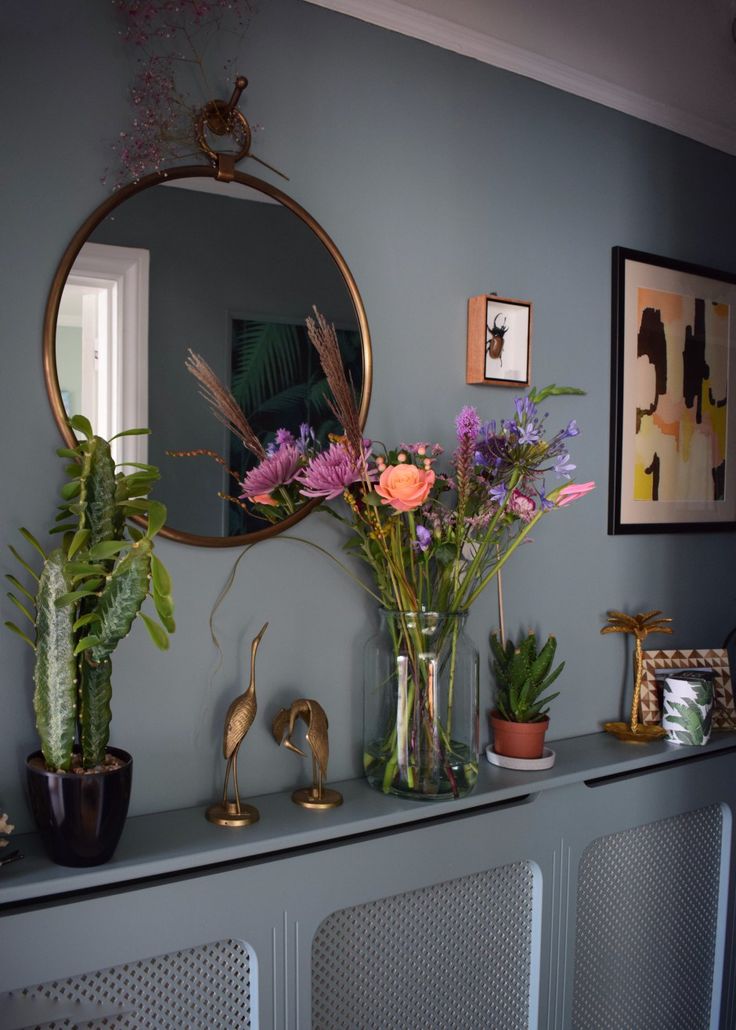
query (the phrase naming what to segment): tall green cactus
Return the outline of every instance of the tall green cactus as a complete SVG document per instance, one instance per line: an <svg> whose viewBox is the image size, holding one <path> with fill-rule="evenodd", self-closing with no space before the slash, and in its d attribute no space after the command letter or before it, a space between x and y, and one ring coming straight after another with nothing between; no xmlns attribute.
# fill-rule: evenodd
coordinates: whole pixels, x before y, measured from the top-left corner
<svg viewBox="0 0 736 1030"><path fill-rule="evenodd" d="M74 430L85 437L75 448L61 448L58 455L71 460L53 533L63 533L63 545L47 555L27 529L20 532L45 558L40 578L14 547L12 553L39 584L35 596L14 576L6 577L18 592L35 605L35 615L15 593L7 594L35 628L34 640L11 621L5 624L29 643L36 652L34 706L43 755L49 769L64 771L70 769L75 743L80 747L84 768L92 768L104 762L111 717L111 656L118 643L128 634L136 617L141 617L157 647L168 649L168 634L175 631L170 576L153 552L153 539L166 520L166 507L146 496L160 475L154 466L139 464L127 475L116 469L108 441L94 435L89 422L80 415L69 420ZM131 516L145 514L149 520L145 533L129 522ZM159 621L140 610L150 595ZM121 436L149 431L131 430Z"/></svg>
<svg viewBox="0 0 736 1030"><path fill-rule="evenodd" d="M490 639L493 662L492 667L497 686L496 707L503 719L514 722L539 722L546 716L549 703L557 697L559 692L542 696L547 689L557 678L564 668L564 662L551 671L556 648L556 639L552 635L538 652L536 637L533 633L528 634L517 647L510 639L503 646L494 632Z"/></svg>

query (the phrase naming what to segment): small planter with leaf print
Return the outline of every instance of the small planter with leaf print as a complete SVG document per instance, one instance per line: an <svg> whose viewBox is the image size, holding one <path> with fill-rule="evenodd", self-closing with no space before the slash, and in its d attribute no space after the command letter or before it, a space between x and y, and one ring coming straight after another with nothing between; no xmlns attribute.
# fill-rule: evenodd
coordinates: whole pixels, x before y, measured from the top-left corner
<svg viewBox="0 0 736 1030"><path fill-rule="evenodd" d="M691 672L683 672L666 677L663 690L662 725L667 732L667 742L679 745L704 746L710 738L714 692L712 681Z"/></svg>

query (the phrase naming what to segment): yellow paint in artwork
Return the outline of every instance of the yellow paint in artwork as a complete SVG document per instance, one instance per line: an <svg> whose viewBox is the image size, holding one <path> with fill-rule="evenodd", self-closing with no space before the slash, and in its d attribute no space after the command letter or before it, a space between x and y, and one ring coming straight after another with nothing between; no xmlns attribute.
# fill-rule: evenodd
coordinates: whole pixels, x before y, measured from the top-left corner
<svg viewBox="0 0 736 1030"><path fill-rule="evenodd" d="M646 473L644 463L636 462L634 466L634 483L633 496L635 501L652 501L652 476Z"/></svg>
<svg viewBox="0 0 736 1030"><path fill-rule="evenodd" d="M727 405L717 406L710 403L709 388L709 382L703 382L702 387L702 403L703 421L710 424L715 442L713 457L714 465L720 464L725 454L726 446L726 431Z"/></svg>

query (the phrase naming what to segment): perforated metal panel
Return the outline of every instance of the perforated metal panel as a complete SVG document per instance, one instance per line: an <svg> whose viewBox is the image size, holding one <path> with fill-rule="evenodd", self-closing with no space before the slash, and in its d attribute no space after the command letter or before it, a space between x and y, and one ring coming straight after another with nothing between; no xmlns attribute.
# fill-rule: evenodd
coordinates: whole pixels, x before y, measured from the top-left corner
<svg viewBox="0 0 736 1030"><path fill-rule="evenodd" d="M11 992L0 998L13 1012L25 1012L41 1022L13 1022L13 1026L81 1028L106 1026L134 1030L232 1030L251 1027L251 961L247 945L238 940L225 940L174 953Z"/></svg>
<svg viewBox="0 0 736 1030"><path fill-rule="evenodd" d="M499 1030L526 1030L529 1025L534 877L532 863L514 863L486 872L339 911L329 916L319 927L312 945L312 1030L342 1030L356 1026L364 1030L465 1030L487 1026Z"/></svg>
<svg viewBox="0 0 736 1030"><path fill-rule="evenodd" d="M579 1030L697 1030L710 1027L723 824L721 806L715 805L680 816L601 838L586 848L579 869L573 1026Z"/></svg>

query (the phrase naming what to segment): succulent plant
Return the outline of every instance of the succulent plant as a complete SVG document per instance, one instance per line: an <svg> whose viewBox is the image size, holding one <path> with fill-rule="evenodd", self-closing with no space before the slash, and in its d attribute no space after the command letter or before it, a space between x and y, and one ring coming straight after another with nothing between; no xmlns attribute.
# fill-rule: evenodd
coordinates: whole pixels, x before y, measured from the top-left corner
<svg viewBox="0 0 736 1030"><path fill-rule="evenodd" d="M531 632L517 646L509 638L503 646L495 632L491 634L490 641L493 658L492 667L497 686L496 707L501 717L507 721L524 723L541 721L547 715L549 703L557 697L559 692L543 695L546 690L558 677L565 665L564 660L552 671L552 665L556 649L556 638L552 635L538 651L536 635Z"/></svg>
<svg viewBox="0 0 736 1030"><path fill-rule="evenodd" d="M155 645L167 650L170 634L175 629L170 576L153 551L153 539L166 520L165 505L146 496L160 475L156 467L136 462L131 473L119 472L112 457L109 441L95 435L87 418L75 415L69 423L83 438L76 447L58 449L59 456L70 461L66 468L68 480L61 489L62 500L52 533L62 535L62 544L47 554L27 528L19 531L44 559L40 575L13 546L9 549L37 584L35 595L13 575L6 576L17 593L7 594L35 630L33 638L11 621L5 624L35 649L34 707L43 756L49 770L69 771L76 746L85 769L104 764L111 717L111 655L138 616L143 620ZM152 598L158 621L140 610L148 595ZM147 515L145 531L129 521L134 515ZM149 430L129 430L118 435L142 434Z"/></svg>

